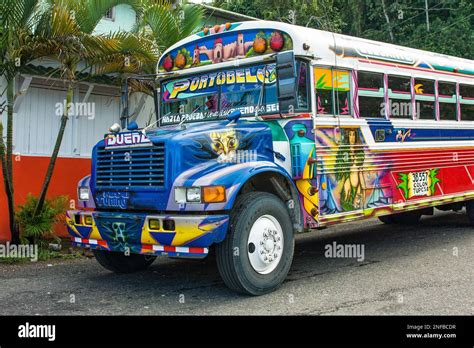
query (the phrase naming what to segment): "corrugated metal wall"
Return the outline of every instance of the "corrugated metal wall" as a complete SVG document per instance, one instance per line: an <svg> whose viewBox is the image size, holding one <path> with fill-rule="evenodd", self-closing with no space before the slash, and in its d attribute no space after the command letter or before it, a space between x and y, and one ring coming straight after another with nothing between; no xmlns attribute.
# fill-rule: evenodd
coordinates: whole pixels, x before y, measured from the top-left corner
<svg viewBox="0 0 474 348"><path fill-rule="evenodd" d="M49 156L53 150L60 123L60 112L58 113L58 103L64 103L66 91L35 87L30 87L22 103L14 117L14 153L22 155L43 156ZM92 93L87 100L89 111L93 110L93 115L70 116L60 151L60 157L90 157L92 147L102 138L112 124L119 121L120 113L120 101L118 96L112 96L99 95ZM152 97L148 97L137 121L142 126L150 117L153 113L153 101ZM134 104L138 102L141 96L135 96L130 99L131 105L130 109L134 111ZM80 93L79 97L75 95L74 100L82 101L86 93ZM6 113L4 117L6 122Z"/></svg>
<svg viewBox="0 0 474 348"><path fill-rule="evenodd" d="M64 103L65 92L62 91L30 87L27 94L14 118L14 152L25 155L50 155L54 146L60 123L60 115L57 115L58 103ZM93 118L85 116L71 116L68 122L60 152L60 157L90 157L91 148L101 138L111 124L117 121L119 117L119 97L91 95L87 102L93 104L94 112Z"/></svg>

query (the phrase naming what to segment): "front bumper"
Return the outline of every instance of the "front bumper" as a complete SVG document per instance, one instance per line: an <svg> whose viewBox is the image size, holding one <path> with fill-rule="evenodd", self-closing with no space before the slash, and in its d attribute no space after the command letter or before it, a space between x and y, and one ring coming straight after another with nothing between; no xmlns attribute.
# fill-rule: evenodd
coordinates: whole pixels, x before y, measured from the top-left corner
<svg viewBox="0 0 474 348"><path fill-rule="evenodd" d="M210 246L223 240L227 231L229 215L186 215L150 214L94 211L93 212L73 210L66 213L66 220L69 234L74 245L84 247L111 251L174 256L179 257L203 257L207 255ZM159 220L159 228L150 230L149 219Z"/></svg>

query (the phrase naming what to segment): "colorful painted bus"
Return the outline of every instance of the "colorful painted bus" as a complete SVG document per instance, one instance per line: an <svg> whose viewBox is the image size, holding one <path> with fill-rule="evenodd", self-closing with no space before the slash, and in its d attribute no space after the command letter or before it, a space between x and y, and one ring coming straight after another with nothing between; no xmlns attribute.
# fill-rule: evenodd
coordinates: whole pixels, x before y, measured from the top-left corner
<svg viewBox="0 0 474 348"><path fill-rule="evenodd" d="M92 248L99 264L114 272L130 272L146 269L158 255L203 258L214 247L219 271L226 285L237 292L258 295L275 290L284 280L290 268L294 251L294 235L339 223L376 217L388 224L414 224L437 209L458 211L465 207L470 220L474 224L474 61L276 22L259 21L230 24L208 28L176 44L164 53L157 67L156 84L156 120L142 129L134 122L123 125L123 131L116 126L94 147L91 175L80 181L78 189L80 209L67 212L67 224L73 242L79 246Z"/></svg>

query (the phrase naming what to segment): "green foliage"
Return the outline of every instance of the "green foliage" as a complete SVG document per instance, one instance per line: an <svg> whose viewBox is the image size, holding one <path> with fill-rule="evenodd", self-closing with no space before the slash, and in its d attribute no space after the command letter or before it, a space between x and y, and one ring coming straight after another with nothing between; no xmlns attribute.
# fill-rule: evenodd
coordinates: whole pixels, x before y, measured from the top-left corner
<svg viewBox="0 0 474 348"><path fill-rule="evenodd" d="M333 0L239 0L215 0L214 5L221 8L254 17L262 19L278 21L326 30L339 32L342 24Z"/></svg>
<svg viewBox="0 0 474 348"><path fill-rule="evenodd" d="M203 20L204 14L204 9L199 6L188 4L184 2L174 5L169 0L138 0L132 5L137 13L137 22L133 30L139 37L144 38L153 42L158 55L180 40L189 36L199 29L199 27Z"/></svg>
<svg viewBox="0 0 474 348"><path fill-rule="evenodd" d="M59 196L49 200L46 200L41 211L34 217L34 212L37 204L38 198L30 194L27 197L25 204L18 206L16 216L22 232L22 237L24 242L29 241L35 244L43 245L46 243L46 239L52 237L52 235L54 224L64 220L66 211L68 206L68 197L64 196Z"/></svg>
<svg viewBox="0 0 474 348"><path fill-rule="evenodd" d="M394 38L393 43L404 46L436 52L470 59L474 58L474 26L473 3L468 0L428 0L428 15L429 31L426 17L425 2L420 0L390 1L385 1L388 23L383 11L382 0L338 0L334 3L339 9L342 20L345 24L341 32L351 35L387 42L391 42L390 31L392 31Z"/></svg>
<svg viewBox="0 0 474 348"><path fill-rule="evenodd" d="M425 2L421 0L392 1L388 0L275 0L214 0L214 6L266 20L272 20L284 22L366 38L440 53L472 59L474 55L474 25L473 2L469 0L428 0L428 13L429 31L425 9Z"/></svg>

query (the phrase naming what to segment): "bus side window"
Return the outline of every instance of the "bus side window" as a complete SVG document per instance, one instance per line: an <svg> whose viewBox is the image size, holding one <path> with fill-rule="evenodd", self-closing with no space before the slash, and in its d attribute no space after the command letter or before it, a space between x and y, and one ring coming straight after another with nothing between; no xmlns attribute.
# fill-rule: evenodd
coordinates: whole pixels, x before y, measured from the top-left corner
<svg viewBox="0 0 474 348"><path fill-rule="evenodd" d="M423 79L419 78L415 78L415 82L414 86L417 111L417 118L420 119L431 120L435 120L435 85L434 80Z"/></svg>
<svg viewBox="0 0 474 348"><path fill-rule="evenodd" d="M388 86L389 106L388 104L390 118L407 118L411 119L413 116L412 104L411 87L411 78L403 76L396 76L388 75Z"/></svg>
<svg viewBox="0 0 474 348"><path fill-rule="evenodd" d="M317 114L319 115L334 114L333 108L332 87L333 75L332 69L328 68L315 68L314 71L316 88L317 108Z"/></svg>
<svg viewBox="0 0 474 348"><path fill-rule="evenodd" d="M350 115L350 71L339 70L328 68L315 68L314 71L315 77L317 105L317 115L324 115L329 114L334 115Z"/></svg>
<svg viewBox="0 0 474 348"><path fill-rule="evenodd" d="M461 120L466 121L474 121L474 85L459 84L459 88L460 100L461 116Z"/></svg>
<svg viewBox="0 0 474 348"><path fill-rule="evenodd" d="M438 92L440 120L446 120L457 121L457 105L456 88L456 84L451 82L447 82L439 81L438 84Z"/></svg>
<svg viewBox="0 0 474 348"><path fill-rule="evenodd" d="M385 110L384 105L385 104L384 97L384 75L381 73L368 72L364 71L358 71L358 78L359 111L361 119L362 118L385 117L384 110Z"/></svg>
<svg viewBox="0 0 474 348"><path fill-rule="evenodd" d="M350 74L348 71L334 70L333 74L334 76L334 90L336 114L339 115L350 115Z"/></svg>
<svg viewBox="0 0 474 348"><path fill-rule="evenodd" d="M308 101L308 63L301 61L297 61L298 79L297 93L298 109L301 110L306 110L309 108Z"/></svg>

